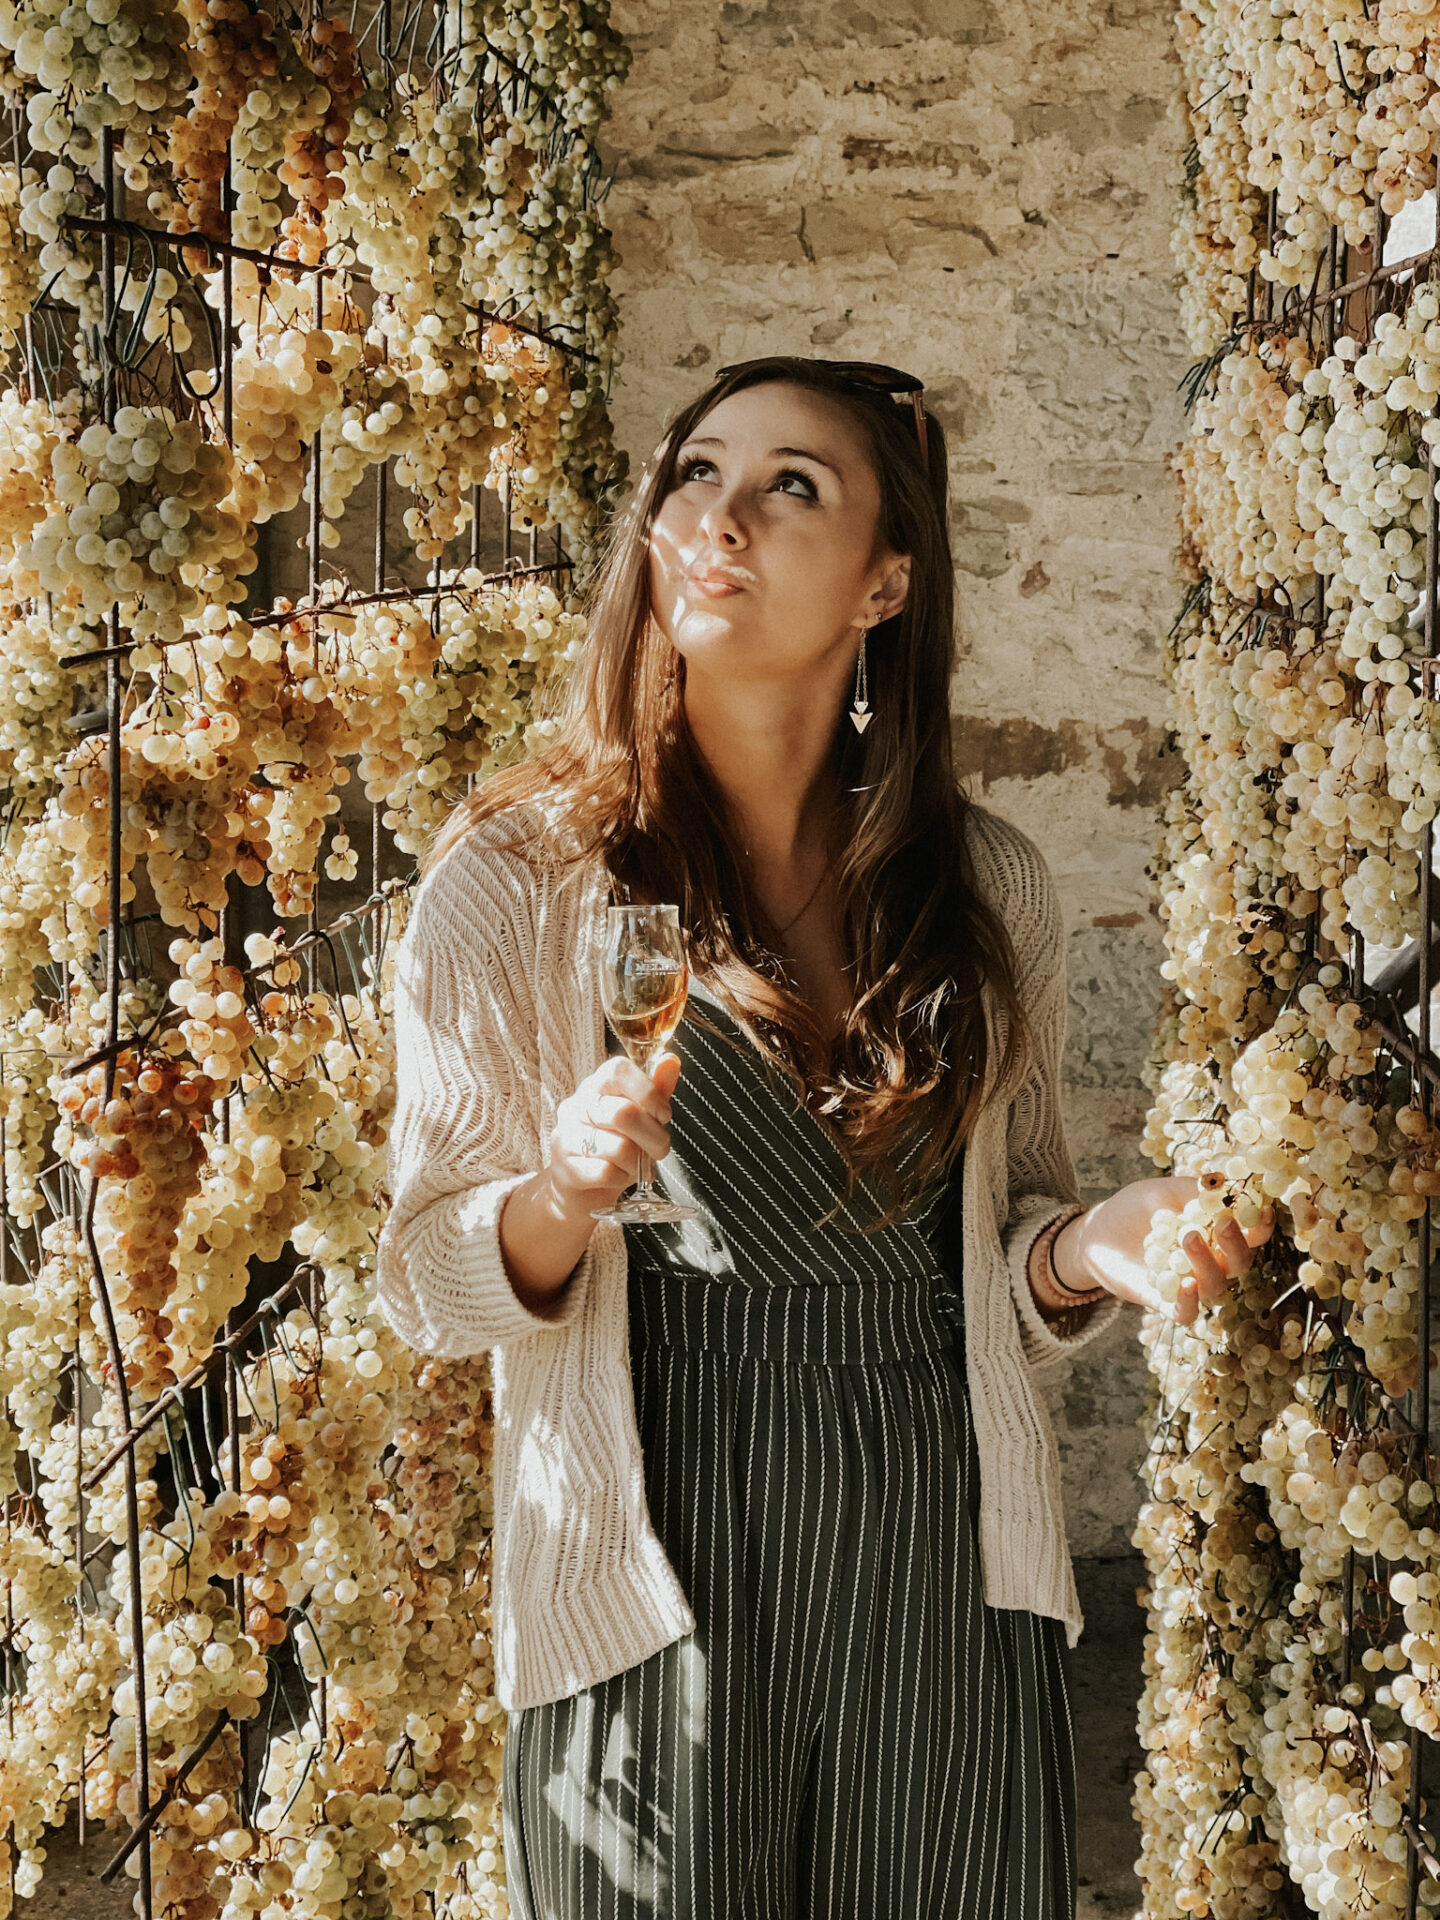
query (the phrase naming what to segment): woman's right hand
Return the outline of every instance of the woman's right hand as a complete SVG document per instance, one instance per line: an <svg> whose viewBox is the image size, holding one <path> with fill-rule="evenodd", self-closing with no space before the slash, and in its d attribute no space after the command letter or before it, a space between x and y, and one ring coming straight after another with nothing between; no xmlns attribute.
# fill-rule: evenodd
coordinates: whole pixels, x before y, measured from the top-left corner
<svg viewBox="0 0 1440 1920"><path fill-rule="evenodd" d="M541 1319L554 1319L569 1280L590 1243L595 1230L592 1209L610 1206L635 1179L641 1150L659 1160L669 1152L670 1099L682 1064L677 1054L662 1054L653 1080L624 1056L610 1056L558 1106L546 1166L513 1189L502 1209L498 1223L501 1254L514 1291L524 1307Z"/></svg>
<svg viewBox="0 0 1440 1920"><path fill-rule="evenodd" d="M641 1151L657 1162L670 1152L670 1100L682 1066L678 1056L667 1052L661 1056L652 1079L625 1055L611 1055L558 1106L547 1168L551 1189L566 1216L590 1225L591 1210L613 1204L637 1178Z"/></svg>

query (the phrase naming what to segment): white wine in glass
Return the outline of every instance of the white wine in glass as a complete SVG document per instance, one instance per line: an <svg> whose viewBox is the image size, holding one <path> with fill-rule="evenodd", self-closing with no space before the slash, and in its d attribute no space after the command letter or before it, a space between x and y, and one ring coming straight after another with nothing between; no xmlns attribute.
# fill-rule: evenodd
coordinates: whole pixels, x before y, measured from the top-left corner
<svg viewBox="0 0 1440 1920"><path fill-rule="evenodd" d="M602 1000L607 1021L628 1055L648 1076L678 1027L688 996L689 968L676 905L614 905L608 909L606 942L601 964ZM697 1217L697 1209L672 1200L653 1185L654 1167L649 1157L641 1152L637 1185L611 1207L593 1210L594 1218L633 1223L680 1220Z"/></svg>

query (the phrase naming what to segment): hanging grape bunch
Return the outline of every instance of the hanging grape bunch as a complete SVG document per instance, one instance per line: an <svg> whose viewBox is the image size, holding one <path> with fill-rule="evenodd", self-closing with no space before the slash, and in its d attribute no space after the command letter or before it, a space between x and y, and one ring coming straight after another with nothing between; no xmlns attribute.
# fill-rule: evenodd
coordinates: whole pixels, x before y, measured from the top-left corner
<svg viewBox="0 0 1440 1920"><path fill-rule="evenodd" d="M1157 1215L1146 1257L1167 1299L1189 1266L1185 1237L1229 1207L1245 1222L1271 1203L1282 1228L1248 1275L1186 1328L1146 1319L1153 1437L1135 1542L1149 1563L1139 1815L1144 1917L1298 1912L1404 1920L1439 1905L1433 1797L1440 1774L1440 1540L1432 1462L1431 1203L1440 1191L1440 1132L1427 1006L1432 982L1423 893L1440 793L1440 708L1423 653L1438 651L1431 457L1440 440L1440 277L1383 266L1429 246L1426 227L1398 224L1433 185L1440 132L1436 19L1407 0L1354 10L1290 0L1265 12L1187 0L1177 19L1189 148L1174 234L1186 334L1198 360L1187 383L1189 431L1175 458L1186 595L1165 650L1170 719L1184 769L1161 811L1152 867L1165 925L1164 1000L1145 1073L1154 1097L1143 1145L1158 1166L1198 1180L1184 1211Z"/></svg>
<svg viewBox="0 0 1440 1920"><path fill-rule="evenodd" d="M595 135L628 60L601 4L321 8L286 18L230 0L8 0L0 9L0 84L18 140L0 168L0 946L0 1584L7 1698L0 1720L0 1915L42 1884L48 1832L82 1808L88 1841L132 1883L137 1914L232 1920L260 1912L504 1920L506 1900L489 1596L493 1411L488 1358L439 1363L400 1346L373 1303L392 1086L391 984L417 852L471 779L521 751L585 636L578 600L625 469L606 413L617 331Z"/></svg>

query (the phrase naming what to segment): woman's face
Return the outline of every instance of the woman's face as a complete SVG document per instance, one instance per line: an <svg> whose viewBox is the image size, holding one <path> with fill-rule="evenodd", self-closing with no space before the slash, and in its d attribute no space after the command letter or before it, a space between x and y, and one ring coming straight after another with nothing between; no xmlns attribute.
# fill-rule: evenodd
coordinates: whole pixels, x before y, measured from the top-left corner
<svg viewBox="0 0 1440 1920"><path fill-rule="evenodd" d="M655 621L687 662L687 670L780 679L807 675L834 653L853 655L860 627L899 609L908 575L909 560L883 553L872 557L882 503L862 430L839 402L789 382L766 382L729 395L714 406L677 450L675 485L660 507L650 535L649 584ZM872 597L888 581L889 599ZM707 571L724 577L707 583Z"/></svg>

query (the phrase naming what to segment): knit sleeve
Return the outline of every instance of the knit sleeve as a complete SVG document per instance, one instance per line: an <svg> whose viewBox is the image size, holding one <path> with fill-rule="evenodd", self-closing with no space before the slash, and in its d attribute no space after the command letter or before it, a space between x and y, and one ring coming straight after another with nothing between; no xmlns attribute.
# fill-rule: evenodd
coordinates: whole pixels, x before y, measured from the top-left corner
<svg viewBox="0 0 1440 1920"><path fill-rule="evenodd" d="M1005 863L1012 877L1012 901L1007 918L1015 940L1021 992L1034 1033L1035 1061L1009 1108L1007 1140L1007 1218L1001 1236L1026 1359L1036 1366L1049 1367L1089 1343L1109 1327L1126 1304L1113 1295L1097 1302L1074 1333L1066 1335L1044 1319L1035 1303L1028 1276L1030 1249L1048 1224L1080 1200L1078 1183L1061 1115L1059 1087L1068 1016L1065 926L1052 874L1040 850L1014 826L1006 823L1011 844Z"/></svg>
<svg viewBox="0 0 1440 1920"><path fill-rule="evenodd" d="M535 1315L518 1299L505 1268L498 1235L501 1211L511 1192L542 1166L537 1020L530 987L536 921L535 878L520 858L462 841L420 885L397 957L394 999L396 1100L388 1147L390 1205L377 1250L377 1298L399 1338L422 1352L453 1358L565 1328L583 1308L592 1255L587 1251L548 1316Z"/></svg>

